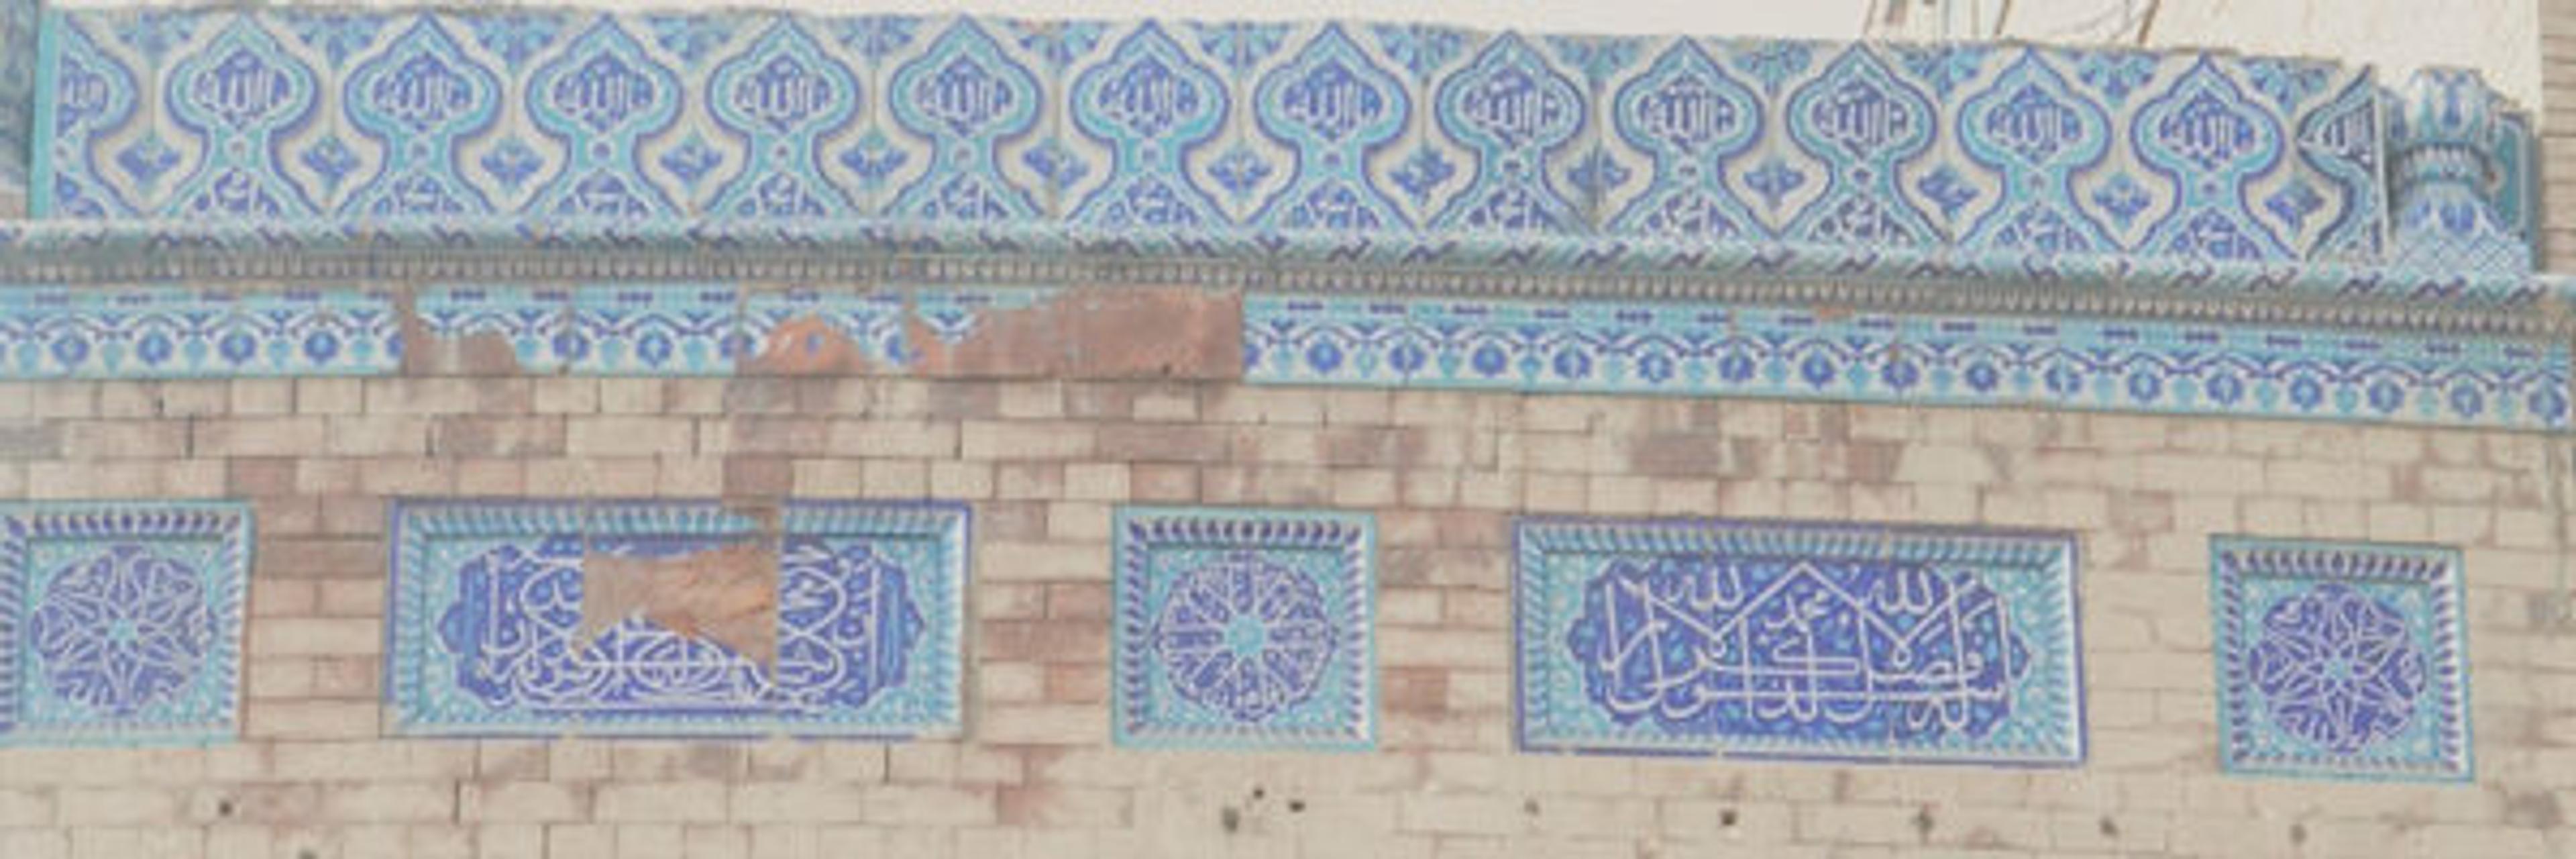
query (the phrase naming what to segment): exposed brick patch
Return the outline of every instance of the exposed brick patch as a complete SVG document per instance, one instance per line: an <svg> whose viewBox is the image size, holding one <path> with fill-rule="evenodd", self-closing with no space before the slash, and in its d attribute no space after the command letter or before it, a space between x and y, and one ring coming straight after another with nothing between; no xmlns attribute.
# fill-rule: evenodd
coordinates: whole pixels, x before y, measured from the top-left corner
<svg viewBox="0 0 2576 859"><path fill-rule="evenodd" d="M723 461L724 495L729 498L777 498L786 496L792 491L794 483L793 462L782 456L731 456Z"/></svg>
<svg viewBox="0 0 2576 859"><path fill-rule="evenodd" d="M784 320L770 330L753 353L739 363L739 373L756 375L851 375L880 370L880 364L868 355L865 348L827 318L811 315L801 315Z"/></svg>
<svg viewBox="0 0 2576 859"><path fill-rule="evenodd" d="M407 290L396 297L402 343L401 370L407 376L515 376L525 373L514 346L506 335L498 332L484 332L455 337L442 337L433 334L416 309L416 296Z"/></svg>
<svg viewBox="0 0 2576 859"><path fill-rule="evenodd" d="M1073 379L1169 378L1176 379L1233 379L1242 376L1241 293L1186 287L1090 287L1067 288L1028 308L984 311L964 340L951 344L940 339L916 316L910 316L908 337L920 353L917 372L934 377L1047 377Z"/></svg>
<svg viewBox="0 0 2576 859"><path fill-rule="evenodd" d="M585 554L579 639L587 641L629 617L640 617L685 635L703 637L764 665L774 661L777 649L779 572L776 539L746 539L672 557L638 557L592 551Z"/></svg>

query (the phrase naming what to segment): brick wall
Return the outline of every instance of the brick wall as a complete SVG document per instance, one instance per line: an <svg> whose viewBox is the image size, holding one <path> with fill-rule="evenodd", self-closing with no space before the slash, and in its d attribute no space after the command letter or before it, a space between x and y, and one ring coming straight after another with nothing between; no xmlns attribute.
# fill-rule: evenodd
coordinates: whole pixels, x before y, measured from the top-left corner
<svg viewBox="0 0 2576 859"><path fill-rule="evenodd" d="M2540 43L2542 112L2539 118L2541 162L2539 174L2542 195L2540 267L2552 271L2576 270L2576 0L2541 0L2537 33Z"/></svg>
<svg viewBox="0 0 2576 859"><path fill-rule="evenodd" d="M2576 855L2576 642L2560 624L2568 580L2542 436L2296 423L1723 401L1265 388L1222 383L410 378L0 386L0 497L248 498L258 517L242 741L206 749L0 750L0 857L82 857L1132 857L1895 855L1929 845L1977 853ZM962 498L976 509L965 741L905 743L380 740L386 497L454 495ZM2061 528L2077 531L2092 757L2071 771L1532 756L1512 748L1508 523L1522 512L1814 518ZM1125 501L1323 506L1373 511L1378 518L1382 748L1364 755L1125 752L1108 744L1109 517ZM2218 772L2206 541L2224 533L2458 543L2466 550L2478 782L2452 786L2251 779Z"/></svg>

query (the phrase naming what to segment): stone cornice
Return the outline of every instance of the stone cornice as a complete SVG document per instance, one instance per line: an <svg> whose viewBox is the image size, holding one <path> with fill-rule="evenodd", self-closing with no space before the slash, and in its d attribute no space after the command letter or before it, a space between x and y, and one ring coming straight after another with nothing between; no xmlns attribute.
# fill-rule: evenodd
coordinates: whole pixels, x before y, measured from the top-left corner
<svg viewBox="0 0 2576 859"><path fill-rule="evenodd" d="M2576 277L2425 272L2383 265L2207 262L2158 257L1857 248L1809 243L1700 243L1596 237L1412 234L1391 239L1314 231L1241 232L1083 229L1035 223L966 227L873 219L785 223L670 221L640 223L484 219L363 225L317 221L226 223L45 221L0 223L0 282L55 284L161 282L574 282L622 280L957 285L1100 283L1176 284L1299 292L1504 298L1798 302L1875 309L2126 316L2551 337L2576 331L2565 310L2576 296Z"/></svg>

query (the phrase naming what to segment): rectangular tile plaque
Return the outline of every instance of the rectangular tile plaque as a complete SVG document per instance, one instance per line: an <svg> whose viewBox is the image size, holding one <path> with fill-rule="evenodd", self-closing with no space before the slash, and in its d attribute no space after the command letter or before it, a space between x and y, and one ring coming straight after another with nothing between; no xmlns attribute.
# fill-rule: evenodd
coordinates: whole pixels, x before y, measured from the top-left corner
<svg viewBox="0 0 2576 859"><path fill-rule="evenodd" d="M2212 585L2223 763L2229 772L2377 780L2467 780L2473 775L2459 551L2444 547L2218 537L2212 539Z"/></svg>
<svg viewBox="0 0 2576 859"><path fill-rule="evenodd" d="M1374 520L1365 514L1265 509L1127 507L1116 517L1115 735L1121 746L1333 750L1366 749L1376 742L1374 648Z"/></svg>
<svg viewBox="0 0 2576 859"><path fill-rule="evenodd" d="M224 502L48 502L0 506L0 745L192 743L230 739L238 728L242 626L250 561L251 514L244 505Z"/></svg>
<svg viewBox="0 0 2576 859"><path fill-rule="evenodd" d="M961 726L960 648L969 512L963 505L940 503L796 502L764 508L735 508L711 501L441 501L401 502L393 513L394 568L387 689L397 733L467 735L811 735L897 737L955 733Z"/></svg>
<svg viewBox="0 0 2576 859"><path fill-rule="evenodd" d="M2066 534L1755 521L1638 521L1538 518L1518 525L1516 586L1519 722L1525 750L2072 766L2085 751L2073 539Z"/></svg>

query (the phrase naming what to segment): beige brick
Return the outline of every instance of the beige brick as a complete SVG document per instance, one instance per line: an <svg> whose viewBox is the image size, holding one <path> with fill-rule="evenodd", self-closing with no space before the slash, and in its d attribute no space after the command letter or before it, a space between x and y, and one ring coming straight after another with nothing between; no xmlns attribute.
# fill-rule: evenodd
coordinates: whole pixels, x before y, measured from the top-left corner
<svg viewBox="0 0 2576 859"><path fill-rule="evenodd" d="M324 417L297 417L210 418L193 424L191 449L201 456L303 456L327 449L329 422Z"/></svg>
<svg viewBox="0 0 2576 859"><path fill-rule="evenodd" d="M725 785L715 782L675 782L671 783L615 783L601 786L596 793L595 816L600 821L681 822L719 822L728 819L728 790Z"/></svg>
<svg viewBox="0 0 2576 859"><path fill-rule="evenodd" d="M959 431L956 423L912 420L832 420L827 427L828 451L845 456L913 458L952 457L957 455Z"/></svg>
<svg viewBox="0 0 2576 859"><path fill-rule="evenodd" d="M566 419L567 452L574 456L672 456L689 454L696 449L694 421L684 419L621 416L575 417Z"/></svg>
<svg viewBox="0 0 2576 859"><path fill-rule="evenodd" d="M970 460L1017 459L1074 459L1091 455L1094 443L1093 430L1086 424L1038 421L993 422L989 421L968 421L961 427L959 456Z"/></svg>
<svg viewBox="0 0 2576 859"><path fill-rule="evenodd" d="M379 653L382 641L382 625L376 621L284 617L264 619L249 626L251 653L264 657L322 656L365 656Z"/></svg>
<svg viewBox="0 0 2576 859"><path fill-rule="evenodd" d="M858 786L846 784L773 783L737 785L732 788L731 805L736 822L755 824L784 823L828 823L857 822L863 819L866 791Z"/></svg>
<svg viewBox="0 0 2576 859"><path fill-rule="evenodd" d="M187 455L190 439L188 424L177 421L69 421L57 425L37 424L0 430L0 449L15 458L20 453L29 458L49 458L56 455L73 460L179 458Z"/></svg>
<svg viewBox="0 0 2576 859"><path fill-rule="evenodd" d="M325 801L324 810L331 820L348 822L434 822L454 820L458 813L455 788L445 784L378 784L336 786L324 792Z"/></svg>
<svg viewBox="0 0 2576 859"><path fill-rule="evenodd" d="M66 827L97 826L139 826L166 825L180 820L180 794L167 790L124 788L65 788L56 795L57 824Z"/></svg>

